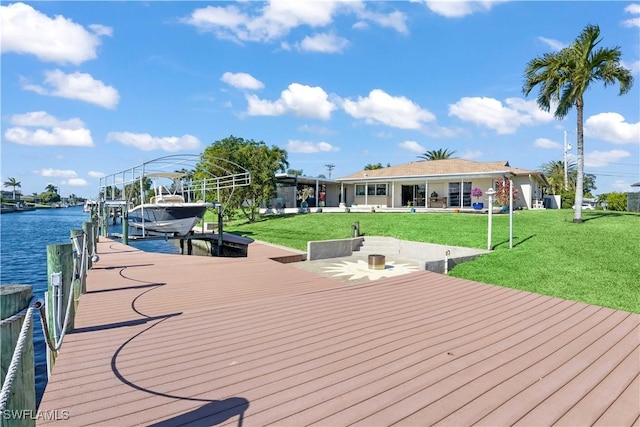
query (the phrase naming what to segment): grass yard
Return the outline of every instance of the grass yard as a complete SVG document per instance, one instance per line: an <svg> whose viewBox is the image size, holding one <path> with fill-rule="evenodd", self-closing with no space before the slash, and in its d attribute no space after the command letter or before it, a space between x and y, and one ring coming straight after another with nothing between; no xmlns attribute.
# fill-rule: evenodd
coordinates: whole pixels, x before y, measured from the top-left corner
<svg viewBox="0 0 640 427"><path fill-rule="evenodd" d="M545 210L541 211L518 211L514 213L513 249L509 251L509 215L494 215L492 243L494 251L476 260L458 265L449 273L453 276L632 312L640 314L640 214L602 211L583 211L584 224L572 224L573 210ZM476 214L428 213L318 213L302 215L265 216L255 223L234 221L226 225L225 231L292 248L306 250L307 241L346 238L350 237L353 223L359 220L361 233L365 235L388 236L406 240L480 248L487 247L487 215Z"/></svg>

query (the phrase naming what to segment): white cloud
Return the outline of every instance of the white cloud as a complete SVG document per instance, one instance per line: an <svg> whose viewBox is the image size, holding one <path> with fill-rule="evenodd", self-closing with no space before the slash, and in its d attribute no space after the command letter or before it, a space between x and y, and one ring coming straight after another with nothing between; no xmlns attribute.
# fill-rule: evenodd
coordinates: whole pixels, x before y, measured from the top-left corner
<svg viewBox="0 0 640 427"><path fill-rule="evenodd" d="M9 117L9 122L16 126L10 128L5 131L5 137L8 141L23 145L36 146L65 146L90 147L94 145L92 139L90 131L84 128L84 124L80 119L76 118L68 120L60 120L44 111L36 111L23 114L15 114ZM40 128L33 130L27 128L33 127Z"/></svg>
<svg viewBox="0 0 640 427"><path fill-rule="evenodd" d="M85 129L68 129L54 128L50 131L42 129L38 129L34 131L21 127L9 128L5 133L5 138L9 141L22 145L39 146L69 146L84 147L93 146L92 138L89 130Z"/></svg>
<svg viewBox="0 0 640 427"><path fill-rule="evenodd" d="M12 125L23 127L57 127L69 129L78 129L84 127L84 123L79 118L75 118L68 120L60 120L44 111L36 111L23 114L15 114L10 116L9 120Z"/></svg>
<svg viewBox="0 0 640 427"><path fill-rule="evenodd" d="M89 171L88 174L90 177L95 178L101 178L106 176L106 174L102 172L96 171Z"/></svg>
<svg viewBox="0 0 640 427"><path fill-rule="evenodd" d="M627 180L617 179L611 184L612 188L613 188L619 191L625 191L623 192L629 191L630 185L631 187L631 182L625 181Z"/></svg>
<svg viewBox="0 0 640 427"><path fill-rule="evenodd" d="M627 151L615 149L616 150L604 151L595 151L585 154L584 159L584 167L603 167L609 165L609 163L616 163L620 160L630 156L631 154ZM574 160L575 158L573 155L572 157Z"/></svg>
<svg viewBox="0 0 640 427"><path fill-rule="evenodd" d="M323 152L338 151L340 149L326 142L315 143L307 141L289 140L286 147L286 150L293 153L312 153Z"/></svg>
<svg viewBox="0 0 640 427"><path fill-rule="evenodd" d="M399 146L399 147L407 150L413 152L419 153L423 153L426 151L425 147L421 145L415 141L405 141L397 145Z"/></svg>
<svg viewBox="0 0 640 427"><path fill-rule="evenodd" d="M640 74L640 60L637 60L630 64L627 64L622 61L621 60L621 65L622 65L626 68L627 68L634 74Z"/></svg>
<svg viewBox="0 0 640 427"><path fill-rule="evenodd" d="M627 27L640 27L640 16L637 16L623 21L623 25ZM640 4L635 3L627 6L624 10L628 13L636 15L640 15Z"/></svg>
<svg viewBox="0 0 640 427"><path fill-rule="evenodd" d="M556 51L559 51L568 46L565 43L552 39L540 36L538 39L545 44L551 48Z"/></svg>
<svg viewBox="0 0 640 427"><path fill-rule="evenodd" d="M74 187L83 187L88 185L88 183L85 179L81 178L71 178L62 182L62 186L63 185Z"/></svg>
<svg viewBox="0 0 640 427"><path fill-rule="evenodd" d="M444 17L453 18L461 17L478 12L484 12L488 11L496 4L503 3L505 0L458 0L454 1L448 0L425 0L427 7L433 12Z"/></svg>
<svg viewBox="0 0 640 427"><path fill-rule="evenodd" d="M241 73L237 73L225 72L221 78L222 81L238 89L243 89L258 90L263 88L264 84L249 74L240 72Z"/></svg>
<svg viewBox="0 0 640 427"><path fill-rule="evenodd" d="M431 112L423 109L418 105L407 98L401 96L397 97L392 96L380 89L374 89L369 93L368 97L358 97L357 101L344 100L343 105L343 109L351 116L358 119L363 119L370 124L380 123L388 126L405 129L419 129L424 123L434 121L435 117Z"/></svg>
<svg viewBox="0 0 640 427"><path fill-rule="evenodd" d="M316 126L305 124L298 127L297 130L301 132L306 132L318 135L331 135L335 133L335 132L330 129L326 127L320 126Z"/></svg>
<svg viewBox="0 0 640 427"><path fill-rule="evenodd" d="M62 63L80 64L97 57L96 51L101 42L98 36L111 35L111 28L100 25L90 26L94 33L89 32L82 26L62 16L58 15L53 19L36 10L32 6L19 2L4 6L0 6L0 26L2 30L2 41L1 46L2 52L12 52L20 54L32 54L42 61Z"/></svg>
<svg viewBox="0 0 640 427"><path fill-rule="evenodd" d="M608 112L591 116L585 121L584 128L585 135L591 138L596 138L616 144L640 144L640 122L634 123L627 123L621 114L612 112Z"/></svg>
<svg viewBox="0 0 640 427"><path fill-rule="evenodd" d="M544 112L538 108L536 101L526 101L520 98L509 98L505 100L506 107L500 101L493 98L483 97L463 97L457 103L449 105L449 114L457 117L464 121L471 122L494 130L499 134L513 134L520 126L527 125L531 125L553 121L553 114L549 112Z"/></svg>
<svg viewBox="0 0 640 427"><path fill-rule="evenodd" d="M333 23L336 16L342 14L354 14L358 19L371 22L383 27L396 29L401 32L406 32L405 15L400 12L394 11L388 14L368 11L366 3L361 1L350 1L346 2L337 0L313 1L279 0L271 0L265 4L257 7L255 2L242 2L233 5L219 6L209 6L195 9L190 16L182 19L183 23L194 26L200 31L213 33L217 38L232 40L238 42L270 42L288 36L292 30L299 27L320 28L326 27Z"/></svg>
<svg viewBox="0 0 640 427"><path fill-rule="evenodd" d="M113 34L113 28L98 24L92 24L88 26L96 35L101 36L107 36L111 37Z"/></svg>
<svg viewBox="0 0 640 427"><path fill-rule="evenodd" d="M161 150L169 152L174 152L178 151L195 149L200 147L200 141L194 136L186 134L180 137L154 137L148 134L142 134L127 132L109 132L107 135L107 141L113 141L118 142L124 145L132 146L144 151Z"/></svg>
<svg viewBox="0 0 640 427"><path fill-rule="evenodd" d="M473 159L477 159L483 156L484 152L477 150L472 150L468 149L461 153L460 157L463 159L471 160Z"/></svg>
<svg viewBox="0 0 640 427"><path fill-rule="evenodd" d="M332 111L336 109L336 106L328 100L328 94L320 87L314 87L298 84L300 83L291 83L287 89L282 91L279 99L275 101L263 100L254 95L247 95L246 97L248 104L247 114L254 116L277 116L289 114L299 117L313 118L325 120L330 118Z"/></svg>
<svg viewBox="0 0 640 427"><path fill-rule="evenodd" d="M563 149L563 144L554 141L547 138L539 138L535 140L533 145L538 148L551 149Z"/></svg>
<svg viewBox="0 0 640 427"><path fill-rule="evenodd" d="M34 172L43 177L66 178L75 178L79 175L73 170L65 170L57 169L48 168L34 171Z"/></svg>
<svg viewBox="0 0 640 427"><path fill-rule="evenodd" d="M27 84L23 84L23 89L30 90L43 95L56 96L69 99L77 99L111 109L115 108L119 101L119 94L117 90L110 86L106 86L102 81L96 80L89 74L76 72L70 74L66 74L60 70L47 70L45 73L45 83L51 87L50 89L40 86Z"/></svg>
<svg viewBox="0 0 640 427"><path fill-rule="evenodd" d="M356 16L361 20L353 24L352 27L356 29L365 29L369 27L368 22L372 22L384 28L391 28L397 31L397 32L405 34L409 32L406 23L407 17L404 13L397 11L386 13L373 12L365 8L365 3L360 2L352 4L356 12Z"/></svg>
<svg viewBox="0 0 640 427"><path fill-rule="evenodd" d="M342 53L349 43L347 40L332 33L321 33L310 36L306 36L300 43L296 45L299 50L307 52L334 53Z"/></svg>

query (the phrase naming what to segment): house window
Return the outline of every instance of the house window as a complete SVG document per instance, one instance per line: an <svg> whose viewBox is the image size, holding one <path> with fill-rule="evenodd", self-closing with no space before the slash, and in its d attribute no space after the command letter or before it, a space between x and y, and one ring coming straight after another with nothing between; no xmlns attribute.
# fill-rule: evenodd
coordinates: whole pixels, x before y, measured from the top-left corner
<svg viewBox="0 0 640 427"><path fill-rule="evenodd" d="M377 195L378 196L386 196L387 194L387 184L369 184L367 190L367 195L373 196Z"/></svg>
<svg viewBox="0 0 640 427"><path fill-rule="evenodd" d="M358 196L364 196L365 194L365 185L360 184L355 186L355 195Z"/></svg>

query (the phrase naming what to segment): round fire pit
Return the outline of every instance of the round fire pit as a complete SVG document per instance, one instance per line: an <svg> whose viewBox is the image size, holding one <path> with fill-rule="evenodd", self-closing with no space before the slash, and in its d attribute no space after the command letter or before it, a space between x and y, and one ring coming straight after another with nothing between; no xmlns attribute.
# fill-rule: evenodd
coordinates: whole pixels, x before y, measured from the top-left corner
<svg viewBox="0 0 640 427"><path fill-rule="evenodd" d="M376 254L372 254L368 255L368 268L370 269L379 270L383 270L385 267L385 257L384 255Z"/></svg>

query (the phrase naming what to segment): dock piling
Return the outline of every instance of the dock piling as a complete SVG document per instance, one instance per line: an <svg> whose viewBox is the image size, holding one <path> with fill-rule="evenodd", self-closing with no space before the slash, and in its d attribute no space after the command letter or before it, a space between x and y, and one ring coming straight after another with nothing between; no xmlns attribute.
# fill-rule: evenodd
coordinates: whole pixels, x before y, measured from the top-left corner
<svg viewBox="0 0 640 427"><path fill-rule="evenodd" d="M26 340L16 374L6 406L0 417L0 426L4 427L15 426L21 427L26 426L35 426L35 420L22 414L35 414L35 383L33 333L33 320L26 335ZM32 298L32 287L27 285L2 285L0 289L0 316L2 320L12 317L28 307ZM25 316L12 322L2 324L0 328L0 340L3 344L0 348L0 375L2 384L5 384L9 366L11 362L25 318ZM13 413L18 416L12 417Z"/></svg>

